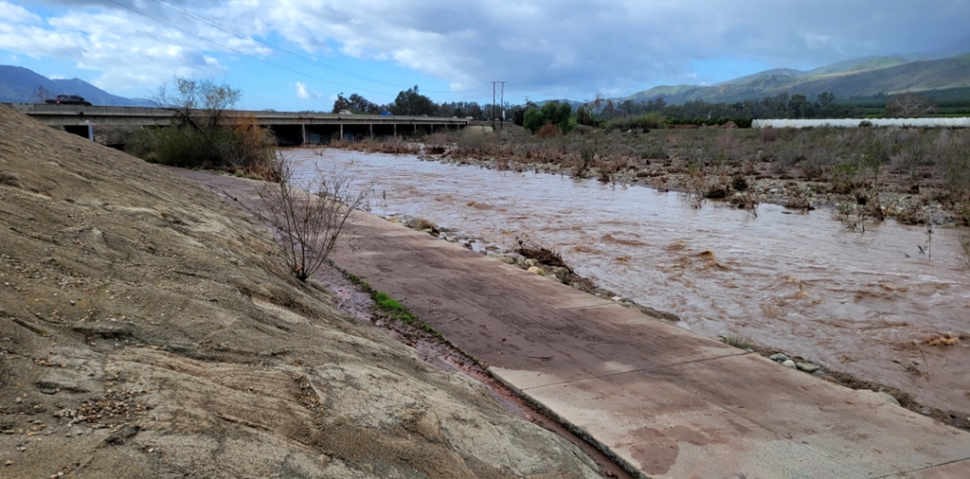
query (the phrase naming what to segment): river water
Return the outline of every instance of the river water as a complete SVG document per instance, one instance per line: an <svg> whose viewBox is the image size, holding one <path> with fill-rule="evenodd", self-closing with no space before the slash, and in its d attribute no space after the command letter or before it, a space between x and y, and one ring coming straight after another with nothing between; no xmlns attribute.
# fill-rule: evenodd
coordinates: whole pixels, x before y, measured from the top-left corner
<svg viewBox="0 0 970 479"><path fill-rule="evenodd" d="M825 367L898 388L913 395L921 403L947 410L970 412L970 270L964 265L958 239L966 229L936 228L929 243L926 228L899 225L893 221L868 225L864 233L849 231L824 208L807 214L792 213L777 205L761 204L757 216L710 201L695 209L683 195L637 186L623 187L547 174L520 173L418 160L415 156L370 154L339 150L291 150L285 153L297 163L300 177L338 167L372 190L368 206L374 214L416 216L511 250L517 237L557 249L577 273L640 304L680 315L680 326L709 336L742 335L761 345L803 357ZM931 346L922 342L946 332L965 337L954 346Z"/></svg>

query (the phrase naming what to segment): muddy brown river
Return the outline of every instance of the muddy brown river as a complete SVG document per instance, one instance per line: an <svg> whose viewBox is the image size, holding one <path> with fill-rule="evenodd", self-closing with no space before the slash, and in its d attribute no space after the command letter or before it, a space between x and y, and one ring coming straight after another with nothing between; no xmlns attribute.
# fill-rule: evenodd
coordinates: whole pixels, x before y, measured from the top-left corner
<svg viewBox="0 0 970 479"><path fill-rule="evenodd" d="M867 226L865 233L849 231L826 210L792 214L778 205L761 204L757 216L709 201L696 210L684 196L639 186L622 187L548 174L520 173L423 161L414 156L369 154L338 150L294 150L287 151L304 177L320 169L343 168L372 191L368 205L374 214L416 216L509 250L518 236L557 250L579 274L638 303L680 315L682 327L710 336L742 335L759 344L805 358L830 369L899 388L925 405L970 413L970 271L963 261L958 239L967 229L935 228L929 245L926 227L903 226L891 221ZM931 346L924 342L947 332L964 338L953 346Z"/></svg>

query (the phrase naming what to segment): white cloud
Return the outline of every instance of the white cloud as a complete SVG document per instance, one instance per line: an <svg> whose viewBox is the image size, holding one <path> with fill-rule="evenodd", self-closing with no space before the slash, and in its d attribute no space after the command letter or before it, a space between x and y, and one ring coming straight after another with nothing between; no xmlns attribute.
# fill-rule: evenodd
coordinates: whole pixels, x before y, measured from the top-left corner
<svg viewBox="0 0 970 479"><path fill-rule="evenodd" d="M330 0L250 0L249 9L261 16L261 28L272 31L311 52L324 52L332 46L340 53L361 59L384 59L454 84L479 85L491 80L508 80L519 89L574 92L590 92L645 83L691 81L691 60L721 58L753 58L772 66L796 67L842 60L847 57L931 49L964 36L970 20L970 2L889 0L851 2L824 0L809 3L760 0L726 3L718 0L629 2L606 0L566 0L539 2L518 0L401 2L393 0L360 0L353 2Z"/></svg>
<svg viewBox="0 0 970 479"><path fill-rule="evenodd" d="M251 40L240 38L210 25L185 22L177 25L188 33L160 24L124 9L69 9L47 18L46 22L14 23L0 16L0 49L36 58L47 57L73 62L80 69L99 71L99 76L92 81L96 86L115 91L134 91L142 93L175 76L196 77L210 77L224 75L228 70L211 53L231 53L242 52L254 55L268 55L270 50ZM215 44L203 41L193 35L213 39ZM175 20L165 20L175 25ZM0 9L8 4L0 3Z"/></svg>
<svg viewBox="0 0 970 479"><path fill-rule="evenodd" d="M719 0L618 2L613 0L424 0L418 3L395 0L166 0L196 16L187 16L152 1L118 0L191 33L180 32L103 0L29 0L33 3L58 7L59 13L45 20L10 1L0 0L0 48L11 53L76 61L79 67L100 70L99 87L151 86L170 76L219 76L233 67L231 60L212 61L219 54L238 57L240 52L268 59L279 54L260 44L205 22L212 22L279 43L286 49L327 62L338 54L363 59L384 61L440 79L452 87L477 88L491 80L508 80L508 88L556 97L589 97L599 91L622 91L656 84L696 81L691 61L740 58L774 67L806 67L860 56L934 50L966 36L966 25L970 23L970 2L950 0L878 0L794 2L767 0L724 2ZM396 82L382 77L370 82L300 63L299 70L365 89L389 89L380 82ZM192 35L214 40L215 45Z"/></svg>
<svg viewBox="0 0 970 479"><path fill-rule="evenodd" d="M296 96L301 99L317 99L322 98L323 95L317 92L308 89L305 83L300 82L296 82L295 85L296 92Z"/></svg>
<svg viewBox="0 0 970 479"><path fill-rule="evenodd" d="M41 23L41 18L37 15L20 6L4 1L0 1L0 18L9 23Z"/></svg>

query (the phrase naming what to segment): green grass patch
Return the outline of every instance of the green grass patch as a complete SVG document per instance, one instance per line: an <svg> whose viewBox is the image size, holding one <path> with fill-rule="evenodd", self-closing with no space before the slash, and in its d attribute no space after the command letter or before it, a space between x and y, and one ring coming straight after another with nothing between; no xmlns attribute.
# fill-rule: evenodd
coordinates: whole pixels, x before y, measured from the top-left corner
<svg viewBox="0 0 970 479"><path fill-rule="evenodd" d="M426 323L420 320L397 300L393 298L387 293L374 290L369 284L355 275L345 272L346 277L363 291L367 293L371 296L375 303L374 307L381 313L390 318L401 322L405 324L414 326L432 335L450 345L444 338L442 334Z"/></svg>
<svg viewBox="0 0 970 479"><path fill-rule="evenodd" d="M407 324L413 324L417 318L396 300L390 297L387 293L381 292L376 292L373 296L376 308L388 316L401 321Z"/></svg>
<svg viewBox="0 0 970 479"><path fill-rule="evenodd" d="M369 294L375 302L375 308L382 312L392 312L388 315L394 319L398 319L407 324L415 326L421 330L430 334L440 341L440 342L458 353L472 363L484 369L488 367L481 363L475 358L468 354L446 339L443 335L428 324L420 320L396 300L386 293L377 291L359 277L332 263L330 264L343 274L347 279L360 288L360 290ZM394 312L406 314L409 319L405 320L400 316L393 316Z"/></svg>

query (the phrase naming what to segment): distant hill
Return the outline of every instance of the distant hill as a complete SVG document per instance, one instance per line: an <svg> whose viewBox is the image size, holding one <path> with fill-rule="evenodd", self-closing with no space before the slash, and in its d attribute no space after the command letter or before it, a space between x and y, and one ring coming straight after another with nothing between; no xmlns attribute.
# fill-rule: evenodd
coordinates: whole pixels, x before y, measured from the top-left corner
<svg viewBox="0 0 970 479"><path fill-rule="evenodd" d="M0 102L27 103L38 102L33 96L40 86L44 88L52 95L65 94L80 95L95 105L110 106L151 106L150 101L143 99L131 99L111 94L77 78L52 80L23 67L4 65L0 65Z"/></svg>
<svg viewBox="0 0 970 479"><path fill-rule="evenodd" d="M669 104L677 104L697 100L712 102L734 102L783 94L802 94L811 97L824 92L831 92L841 99L907 92L923 92L970 87L970 52L941 59L924 59L910 60L902 56L868 57L836 63L807 71L788 69L773 69L709 86L685 85L655 87L621 99L642 102L662 97ZM965 47L970 51L970 43L965 42L943 49L948 53ZM931 57L936 53L929 53L924 58Z"/></svg>

